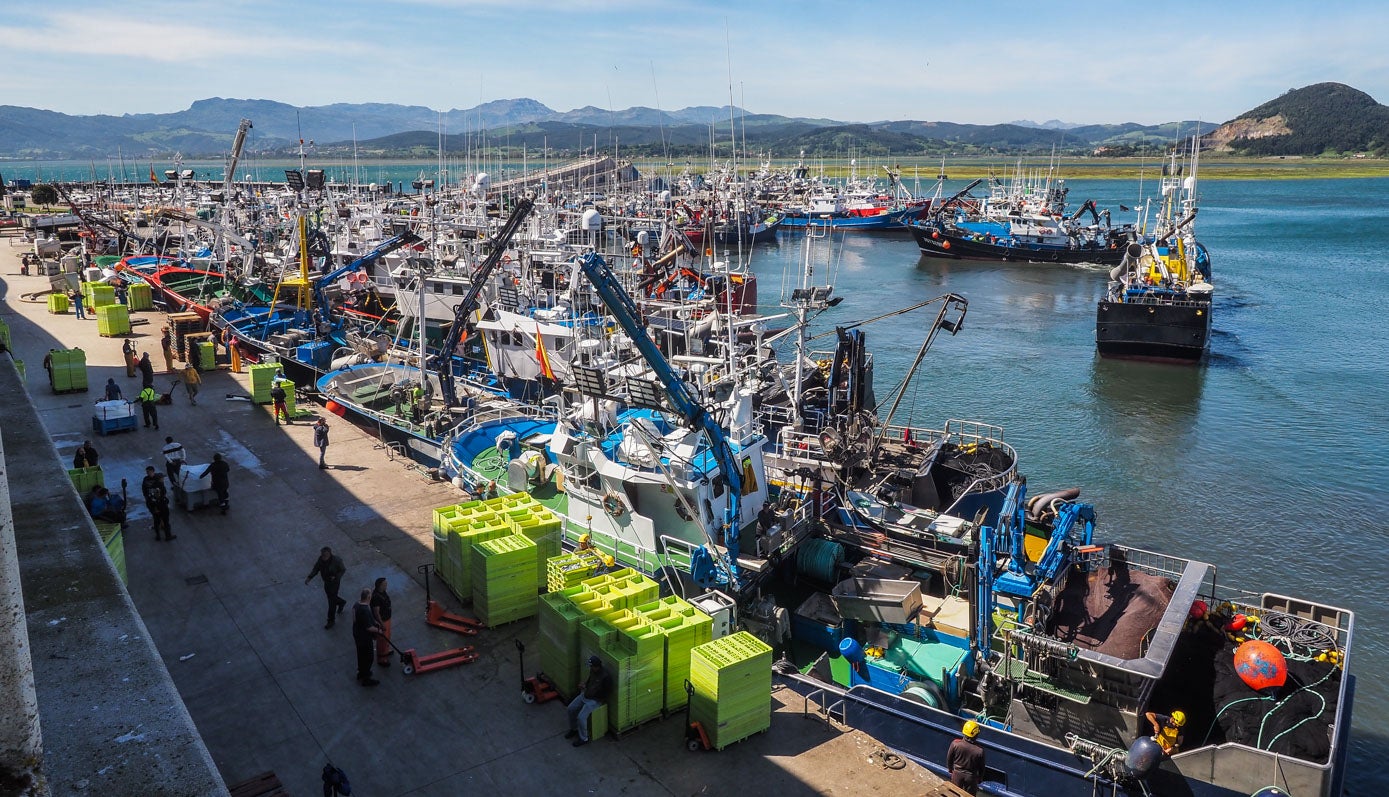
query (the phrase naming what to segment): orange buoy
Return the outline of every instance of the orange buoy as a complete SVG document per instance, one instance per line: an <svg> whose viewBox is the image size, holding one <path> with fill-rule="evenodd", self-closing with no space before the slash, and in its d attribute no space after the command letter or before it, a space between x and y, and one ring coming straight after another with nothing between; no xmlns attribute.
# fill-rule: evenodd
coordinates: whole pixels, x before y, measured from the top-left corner
<svg viewBox="0 0 1389 797"><path fill-rule="evenodd" d="M944 241L941 245L943 249L948 250L951 248L951 243L948 241Z"/></svg>
<svg viewBox="0 0 1389 797"><path fill-rule="evenodd" d="M938 240L940 236L938 231L932 231L931 236L933 240Z"/></svg>
<svg viewBox="0 0 1389 797"><path fill-rule="evenodd" d="M344 407L336 402L331 400L325 403L325 409L329 412L340 417L344 417L346 411Z"/></svg>
<svg viewBox="0 0 1389 797"><path fill-rule="evenodd" d="M1285 658L1279 650L1269 643L1257 640L1251 640L1241 644L1236 650L1234 656L1235 669L1240 678L1253 689L1258 690L1281 687L1285 683L1287 675L1287 667Z"/></svg>

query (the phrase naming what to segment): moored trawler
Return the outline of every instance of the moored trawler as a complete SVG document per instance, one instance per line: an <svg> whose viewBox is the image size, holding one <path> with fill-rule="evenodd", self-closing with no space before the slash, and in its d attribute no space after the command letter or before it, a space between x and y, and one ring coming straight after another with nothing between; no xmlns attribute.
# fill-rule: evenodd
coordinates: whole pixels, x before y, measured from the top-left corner
<svg viewBox="0 0 1389 797"><path fill-rule="evenodd" d="M1120 264L1112 270L1105 295L1099 300L1096 317L1096 345L1100 356L1122 358L1194 363L1203 360L1209 349L1212 320L1212 292L1209 252L1195 239L1194 224L1198 211L1196 174L1198 143L1192 141L1191 173L1183 179L1176 152L1164 170L1162 186L1162 205L1152 240L1127 244Z"/></svg>

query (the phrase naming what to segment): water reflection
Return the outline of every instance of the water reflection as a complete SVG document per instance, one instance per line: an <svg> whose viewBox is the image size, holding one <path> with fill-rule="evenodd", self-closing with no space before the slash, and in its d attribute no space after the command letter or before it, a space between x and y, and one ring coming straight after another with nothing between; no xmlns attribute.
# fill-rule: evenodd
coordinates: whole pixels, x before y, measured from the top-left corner
<svg viewBox="0 0 1389 797"><path fill-rule="evenodd" d="M1155 443L1164 448L1192 440L1207 375L1206 367L1108 359L1096 355L1092 362L1090 391L1095 401L1095 421L1119 439L1126 438Z"/></svg>

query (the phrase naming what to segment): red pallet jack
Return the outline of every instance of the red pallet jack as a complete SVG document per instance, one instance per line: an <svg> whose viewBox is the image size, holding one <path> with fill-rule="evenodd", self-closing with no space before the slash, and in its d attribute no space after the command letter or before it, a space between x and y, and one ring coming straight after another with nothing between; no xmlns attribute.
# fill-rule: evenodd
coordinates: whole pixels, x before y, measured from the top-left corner
<svg viewBox="0 0 1389 797"><path fill-rule="evenodd" d="M477 619L448 612L443 606L432 600L430 589L430 574L435 567L431 564L425 564L417 567L417 572L423 573L426 590L426 623L432 626L467 636L476 636L480 630L487 627L485 623Z"/></svg>
<svg viewBox="0 0 1389 797"><path fill-rule="evenodd" d="M543 703L561 697L551 680L540 671L528 679L525 674L524 659L525 645L517 638L514 642L518 651L518 656L520 667L522 698L527 704L536 704Z"/></svg>
<svg viewBox="0 0 1389 797"><path fill-rule="evenodd" d="M454 666L472 663L478 660L479 655L472 646L464 646L430 654L418 655L414 649L402 650L387 636L388 645L399 655L402 665L402 670L405 675L422 674L448 668Z"/></svg>
<svg viewBox="0 0 1389 797"><path fill-rule="evenodd" d="M684 686L687 697L685 716L685 742L687 750L694 752L712 749L712 745L701 723L691 720L691 707L695 690L691 682L686 679Z"/></svg>

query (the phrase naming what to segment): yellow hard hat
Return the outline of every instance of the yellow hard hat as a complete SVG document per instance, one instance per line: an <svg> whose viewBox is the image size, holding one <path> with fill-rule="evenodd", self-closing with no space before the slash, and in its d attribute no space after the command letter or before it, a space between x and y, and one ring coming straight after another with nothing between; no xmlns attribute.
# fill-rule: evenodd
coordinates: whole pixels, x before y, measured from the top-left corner
<svg viewBox="0 0 1389 797"><path fill-rule="evenodd" d="M591 536L588 534L582 534L578 540L579 544L588 544L591 540Z"/></svg>
<svg viewBox="0 0 1389 797"><path fill-rule="evenodd" d="M1183 711L1179 710L1174 710L1170 716L1171 724L1175 727L1179 728L1184 726L1186 721L1186 717Z"/></svg>
<svg viewBox="0 0 1389 797"><path fill-rule="evenodd" d="M962 733L965 738L973 739L979 735L981 729L979 724L973 720L967 720L962 727Z"/></svg>
<svg viewBox="0 0 1389 797"><path fill-rule="evenodd" d="M605 555L603 558L604 565L608 567L612 567L615 563L615 559L609 555Z"/></svg>

